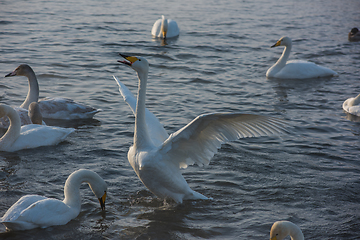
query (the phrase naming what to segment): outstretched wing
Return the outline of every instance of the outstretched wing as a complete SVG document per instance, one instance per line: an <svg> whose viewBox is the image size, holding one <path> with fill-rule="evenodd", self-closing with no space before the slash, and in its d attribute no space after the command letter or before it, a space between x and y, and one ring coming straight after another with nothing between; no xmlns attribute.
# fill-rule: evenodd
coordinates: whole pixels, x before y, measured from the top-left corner
<svg viewBox="0 0 360 240"><path fill-rule="evenodd" d="M195 163L200 166L209 164L210 160L221 146L221 144L241 138L265 136L287 132L286 127L288 126L285 121L280 119L258 115L233 113L214 113L208 114L200 115L187 125L170 136L164 143L158 151L167 154L169 161L171 161L180 168L184 168Z"/></svg>
<svg viewBox="0 0 360 240"><path fill-rule="evenodd" d="M155 146L160 146L169 136L156 116L152 113L146 108L145 111L145 116L146 122L150 137L153 142ZM122 83L114 76L113 77L114 79L117 83L119 87L119 91L123 97L124 101L128 104L133 112L134 116L135 115L136 109L136 104L137 100L135 97L126 86Z"/></svg>

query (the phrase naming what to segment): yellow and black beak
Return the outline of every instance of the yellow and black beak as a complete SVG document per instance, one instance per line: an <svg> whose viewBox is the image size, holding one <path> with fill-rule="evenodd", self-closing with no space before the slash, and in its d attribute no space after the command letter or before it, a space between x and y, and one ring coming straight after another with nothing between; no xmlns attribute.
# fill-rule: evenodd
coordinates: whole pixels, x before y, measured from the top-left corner
<svg viewBox="0 0 360 240"><path fill-rule="evenodd" d="M125 64L129 66L130 66L135 62L140 59L136 58L138 57L129 56L119 53L119 55L123 57L126 61L118 60L118 62Z"/></svg>
<svg viewBox="0 0 360 240"><path fill-rule="evenodd" d="M106 191L102 197L98 199L100 203L101 208L104 212L105 208L105 205L106 195Z"/></svg>
<svg viewBox="0 0 360 240"><path fill-rule="evenodd" d="M280 46L281 42L281 40L277 41L273 46L272 44L271 48Z"/></svg>

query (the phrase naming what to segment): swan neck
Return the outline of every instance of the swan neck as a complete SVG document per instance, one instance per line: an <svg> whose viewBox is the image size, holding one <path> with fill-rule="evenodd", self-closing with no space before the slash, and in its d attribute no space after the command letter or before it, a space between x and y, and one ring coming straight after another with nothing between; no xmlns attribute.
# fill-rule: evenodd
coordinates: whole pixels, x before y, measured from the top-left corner
<svg viewBox="0 0 360 240"><path fill-rule="evenodd" d="M92 172L87 170L80 170L71 174L66 181L64 188L64 195L65 197L63 201L64 203L72 208L78 212L79 215L81 207L80 185L84 182L88 183L91 189L91 185L97 184L96 183L96 179L95 173Z"/></svg>
<svg viewBox="0 0 360 240"><path fill-rule="evenodd" d="M28 78L29 88L27 96L25 100L20 107L25 108L23 109L28 109L29 105L33 102L37 102L39 97L39 87L37 79L35 74L33 70L31 68L31 71L27 72L25 76Z"/></svg>
<svg viewBox="0 0 360 240"><path fill-rule="evenodd" d="M294 224L290 223L289 224L290 234L289 234L292 240L304 240L304 236L302 232L298 226Z"/></svg>
<svg viewBox="0 0 360 240"><path fill-rule="evenodd" d="M6 109L10 124L8 129L4 135L0 138L0 149L8 150L15 141L19 138L21 129L21 121L19 116L17 112L12 108L8 106L1 106Z"/></svg>
<svg viewBox="0 0 360 240"><path fill-rule="evenodd" d="M145 114L145 105L146 93L147 77L147 73L139 72L138 73L139 82L138 91L138 95L136 109L135 120L134 141L134 145L136 148L140 148L147 147L151 143L146 123Z"/></svg>
<svg viewBox="0 0 360 240"><path fill-rule="evenodd" d="M285 66L290 54L292 46L291 42L290 44L286 45L281 56L278 60L275 65L278 66L283 67Z"/></svg>
<svg viewBox="0 0 360 240"><path fill-rule="evenodd" d="M358 96L353 99L351 106L355 106L360 104L360 93Z"/></svg>

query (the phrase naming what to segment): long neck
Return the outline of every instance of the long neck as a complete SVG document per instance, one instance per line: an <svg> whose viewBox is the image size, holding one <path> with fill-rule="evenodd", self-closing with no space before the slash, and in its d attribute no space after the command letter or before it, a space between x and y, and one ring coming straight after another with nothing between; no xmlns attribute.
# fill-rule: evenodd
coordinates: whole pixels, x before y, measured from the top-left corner
<svg viewBox="0 0 360 240"><path fill-rule="evenodd" d="M282 68L285 66L290 54L292 46L291 42L289 45L285 46L285 47L281 56L275 64L274 66Z"/></svg>
<svg viewBox="0 0 360 240"><path fill-rule="evenodd" d="M78 215L80 212L81 206L80 185L84 182L88 183L90 186L95 184L99 177L94 173L88 170L78 170L70 175L66 181L64 188L64 193L65 197L63 201L64 203L74 209L77 213Z"/></svg>
<svg viewBox="0 0 360 240"><path fill-rule="evenodd" d="M29 88L27 96L25 100L20 107L25 108L23 109L28 109L30 103L33 102L37 102L39 97L39 87L37 79L35 74L32 70L28 72L27 71L26 77L28 78Z"/></svg>
<svg viewBox="0 0 360 240"><path fill-rule="evenodd" d="M302 232L298 226L292 223L288 223L288 226L290 230L290 234L289 234L292 240L304 240L304 236Z"/></svg>
<svg viewBox="0 0 360 240"><path fill-rule="evenodd" d="M18 139L20 135L21 125L21 121L19 116L17 112L12 108L8 106L1 106L6 109L8 118L9 118L10 122L10 124L8 129L6 133L1 137L0 142L0 150L5 150L9 149L14 142Z"/></svg>
<svg viewBox="0 0 360 240"><path fill-rule="evenodd" d="M355 106L360 104L360 93L358 96L354 98L352 102L350 104L351 106Z"/></svg>
<svg viewBox="0 0 360 240"><path fill-rule="evenodd" d="M134 146L139 149L140 148L145 148L152 144L149 135L146 123L145 114L145 105L146 93L147 77L147 73L139 72L138 73L139 82L138 91L137 104L135 118L134 142Z"/></svg>

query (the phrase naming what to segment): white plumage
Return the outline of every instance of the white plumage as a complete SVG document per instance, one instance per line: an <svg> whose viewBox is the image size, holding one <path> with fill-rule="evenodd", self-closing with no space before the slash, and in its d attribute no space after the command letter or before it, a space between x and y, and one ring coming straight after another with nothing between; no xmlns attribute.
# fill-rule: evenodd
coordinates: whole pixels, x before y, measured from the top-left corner
<svg viewBox="0 0 360 240"><path fill-rule="evenodd" d="M327 77L336 76L337 74L336 72L328 68L317 65L315 63L299 60L295 60L287 61L289 57L291 51L292 45L292 40L288 37L282 37L277 43L270 47L285 46L285 48L281 56L278 60L266 73L266 77L270 78L291 79L302 79L323 77Z"/></svg>
<svg viewBox="0 0 360 240"><path fill-rule="evenodd" d="M65 199L62 201L55 199L37 195L27 195L20 198L15 204L11 206L0 220L5 225L8 230L26 230L40 227L44 228L57 225L63 225L67 223L72 219L76 218L79 214L81 209L80 185L84 182L88 183L94 194L99 200L102 209L105 210L105 203L107 187L106 183L99 175L92 171L82 169L72 173L66 181L64 191Z"/></svg>
<svg viewBox="0 0 360 240"><path fill-rule="evenodd" d="M360 118L360 94L355 97L356 98L352 97L345 100L342 106L344 111L353 115L359 116Z"/></svg>
<svg viewBox="0 0 360 240"><path fill-rule="evenodd" d="M289 221L278 221L273 224L271 229L270 232L270 240L281 240L285 239L288 236L290 236L292 240L304 240L304 236L301 230L298 226L293 223Z"/></svg>
<svg viewBox="0 0 360 240"><path fill-rule="evenodd" d="M172 199L178 203L188 199L209 199L203 195L192 190L187 183L180 172L180 168L186 168L187 166L195 163L201 166L209 164L210 160L214 155L223 143L245 137L253 137L264 136L285 131L285 122L276 118L247 114L223 113L215 113L200 115L183 128L172 134L160 144L158 142L161 138L165 138L167 134L153 134L154 129L150 130L154 125L161 133L164 129L153 114L150 118L150 113L145 107L146 85L149 65L146 59L122 55L127 61L118 61L131 67L137 72L139 80L139 88L136 106L134 103L134 98L116 78L121 93L135 114L134 145L129 149L128 156L128 160L136 173L145 186L159 198L168 198Z"/></svg>
<svg viewBox="0 0 360 240"><path fill-rule="evenodd" d="M8 116L10 120L10 125L5 134L1 137L0 142L0 151L6 151L11 152L15 151L43 146L55 145L62 141L71 133L76 129L70 128L64 128L44 125L32 124L21 126L20 120L19 116L15 110L9 106L4 104L0 104L0 117Z"/></svg>
<svg viewBox="0 0 360 240"><path fill-rule="evenodd" d="M157 20L154 24L151 31L151 34L156 37L165 39L166 38L171 38L175 37L179 35L179 28L176 22L177 21L175 21L171 19L166 19L163 14L162 17L162 18Z"/></svg>

